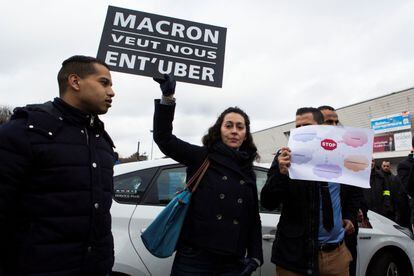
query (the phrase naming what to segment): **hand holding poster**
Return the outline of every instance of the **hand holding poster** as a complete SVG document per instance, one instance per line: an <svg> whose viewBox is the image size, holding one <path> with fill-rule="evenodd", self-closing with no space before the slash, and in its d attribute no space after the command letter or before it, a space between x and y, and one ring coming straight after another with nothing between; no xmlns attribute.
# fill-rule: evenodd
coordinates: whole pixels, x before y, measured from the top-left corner
<svg viewBox="0 0 414 276"><path fill-rule="evenodd" d="M226 28L204 24L148 13L109 6L97 57L105 62L112 70L122 72L153 77L165 74L171 74L179 81L211 86L222 87L226 33Z"/></svg>
<svg viewBox="0 0 414 276"><path fill-rule="evenodd" d="M366 188L370 188L369 182L372 156L373 150L373 131L369 129L314 125L293 129L289 139L288 146L291 150L291 165L289 169L289 175L290 179L310 180L341 183Z"/></svg>

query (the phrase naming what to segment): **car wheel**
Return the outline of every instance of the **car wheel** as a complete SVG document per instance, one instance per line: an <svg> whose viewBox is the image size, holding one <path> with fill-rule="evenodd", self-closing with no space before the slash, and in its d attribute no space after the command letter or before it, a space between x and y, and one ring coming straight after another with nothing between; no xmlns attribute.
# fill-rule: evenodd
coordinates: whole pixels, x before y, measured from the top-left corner
<svg viewBox="0 0 414 276"><path fill-rule="evenodd" d="M398 257L393 255L389 252L385 252L380 255L375 257L370 264L367 272L367 276L403 276L407 270L404 266L403 262L402 262L396 258Z"/></svg>

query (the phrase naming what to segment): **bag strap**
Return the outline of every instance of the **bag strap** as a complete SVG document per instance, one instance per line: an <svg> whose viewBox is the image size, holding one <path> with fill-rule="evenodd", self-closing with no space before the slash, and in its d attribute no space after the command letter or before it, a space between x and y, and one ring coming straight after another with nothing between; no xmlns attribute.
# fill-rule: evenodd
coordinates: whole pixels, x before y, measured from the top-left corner
<svg viewBox="0 0 414 276"><path fill-rule="evenodd" d="M207 157L202 164L196 172L190 179L187 183L185 189L189 189L191 188L191 191L194 192L197 188L208 167L210 163L209 159ZM197 180L195 184L194 184L192 188L191 187L193 183L196 179Z"/></svg>
<svg viewBox="0 0 414 276"><path fill-rule="evenodd" d="M190 179L190 180L187 181L187 185L186 183L185 189L189 188L194 181L200 174L205 166L206 166L206 162L208 161L207 158L206 158L195 173Z"/></svg>
<svg viewBox="0 0 414 276"><path fill-rule="evenodd" d="M205 163L205 165L202 170L192 190L193 194L194 193L202 179L205 173L209 166L210 162L207 158L206 160Z"/></svg>

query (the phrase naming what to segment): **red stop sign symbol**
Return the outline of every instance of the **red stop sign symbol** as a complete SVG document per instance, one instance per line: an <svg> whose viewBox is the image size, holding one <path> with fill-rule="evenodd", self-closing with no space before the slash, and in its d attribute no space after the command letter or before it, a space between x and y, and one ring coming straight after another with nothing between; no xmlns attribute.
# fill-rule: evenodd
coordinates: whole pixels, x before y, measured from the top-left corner
<svg viewBox="0 0 414 276"><path fill-rule="evenodd" d="M334 140L330 139L325 139L321 141L321 147L325 149L326 150L335 150L337 148L337 144Z"/></svg>

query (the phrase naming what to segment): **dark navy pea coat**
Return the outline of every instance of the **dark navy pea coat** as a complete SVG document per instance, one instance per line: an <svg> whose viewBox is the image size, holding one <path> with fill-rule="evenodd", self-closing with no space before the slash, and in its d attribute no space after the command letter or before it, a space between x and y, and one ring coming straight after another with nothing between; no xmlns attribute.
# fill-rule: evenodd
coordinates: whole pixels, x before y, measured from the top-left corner
<svg viewBox="0 0 414 276"><path fill-rule="evenodd" d="M263 263L261 223L259 213L256 180L250 160L250 165L246 167L238 163L233 157L203 146L192 145L181 140L172 134L172 123L174 116L175 105L163 105L157 99L155 103L154 126L154 139L162 152L177 161L188 166L188 180L195 173L207 156L211 163L192 198L188 213L181 234L180 243L197 247L221 254L255 258Z"/></svg>

